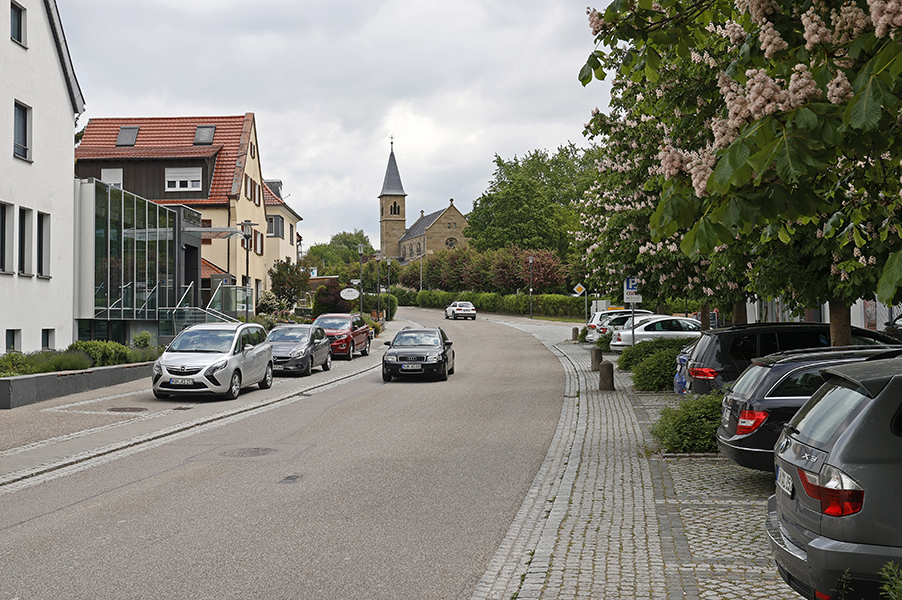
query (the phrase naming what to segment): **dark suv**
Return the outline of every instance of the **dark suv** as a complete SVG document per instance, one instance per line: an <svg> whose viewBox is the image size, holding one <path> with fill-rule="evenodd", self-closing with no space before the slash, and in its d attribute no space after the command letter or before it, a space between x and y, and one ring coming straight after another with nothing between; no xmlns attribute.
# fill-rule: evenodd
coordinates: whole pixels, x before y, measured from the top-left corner
<svg viewBox="0 0 902 600"><path fill-rule="evenodd" d="M752 359L787 350L810 349L830 346L830 323L797 323L781 322L740 325L726 328L703 331L683 366L678 359L678 372L675 378L675 391L682 393L705 394L715 389L720 389L735 380L751 363ZM884 334L852 326L852 345L892 345L900 342Z"/></svg>
<svg viewBox="0 0 902 600"><path fill-rule="evenodd" d="M715 434L720 452L742 466L763 471L774 471L773 448L785 424L824 382L820 370L849 363L895 357L902 354L902 346L888 347L859 347L830 348L814 351L806 350L783 352L755 359L733 384L729 385L722 404L722 422Z"/></svg>
<svg viewBox="0 0 902 600"><path fill-rule="evenodd" d="M881 598L879 570L890 561L898 563L902 554L902 521L899 517L899 502L902 492L902 358L864 362L825 369L828 380L797 413L784 429L775 448L776 492L769 500L765 529L780 575L794 589L808 599L855 598Z"/></svg>

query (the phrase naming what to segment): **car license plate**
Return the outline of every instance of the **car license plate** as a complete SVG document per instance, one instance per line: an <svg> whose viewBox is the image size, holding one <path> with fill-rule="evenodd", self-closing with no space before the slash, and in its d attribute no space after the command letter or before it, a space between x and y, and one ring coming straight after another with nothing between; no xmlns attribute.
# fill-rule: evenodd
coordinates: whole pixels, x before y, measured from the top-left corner
<svg viewBox="0 0 902 600"><path fill-rule="evenodd" d="M794 488L792 479L788 472L778 466L777 471L776 483L778 488L782 490L788 496L792 498L794 492Z"/></svg>
<svg viewBox="0 0 902 600"><path fill-rule="evenodd" d="M421 370L422 366L418 364L403 364L405 365L401 365L401 369L404 370Z"/></svg>
<svg viewBox="0 0 902 600"><path fill-rule="evenodd" d="M191 386L194 382L194 380L189 378L171 378L169 381L170 385Z"/></svg>
<svg viewBox="0 0 902 600"><path fill-rule="evenodd" d="M284 366L282 365L273 365L273 370L276 371L280 371L284 370Z"/></svg>

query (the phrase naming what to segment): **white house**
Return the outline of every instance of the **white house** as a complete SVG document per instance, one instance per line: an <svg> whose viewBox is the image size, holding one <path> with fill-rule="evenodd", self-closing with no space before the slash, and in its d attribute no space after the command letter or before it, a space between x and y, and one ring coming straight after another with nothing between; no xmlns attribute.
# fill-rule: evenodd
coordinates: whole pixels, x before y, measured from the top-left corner
<svg viewBox="0 0 902 600"><path fill-rule="evenodd" d="M73 233L74 203L73 198L75 118L84 111L84 100L74 72L55 0L10 0L9 36L0 35L0 198L0 323L5 341L4 350L35 351L44 348L64 348L76 339L73 316Z"/></svg>

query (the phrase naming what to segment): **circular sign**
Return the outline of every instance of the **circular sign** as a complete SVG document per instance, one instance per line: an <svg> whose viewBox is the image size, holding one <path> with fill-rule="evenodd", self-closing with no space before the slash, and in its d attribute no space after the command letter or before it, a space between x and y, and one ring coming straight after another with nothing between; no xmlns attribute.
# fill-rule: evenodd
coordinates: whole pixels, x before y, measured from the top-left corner
<svg viewBox="0 0 902 600"><path fill-rule="evenodd" d="M340 295L341 298L348 301L356 299L360 295L357 289L351 288L345 288L341 290Z"/></svg>

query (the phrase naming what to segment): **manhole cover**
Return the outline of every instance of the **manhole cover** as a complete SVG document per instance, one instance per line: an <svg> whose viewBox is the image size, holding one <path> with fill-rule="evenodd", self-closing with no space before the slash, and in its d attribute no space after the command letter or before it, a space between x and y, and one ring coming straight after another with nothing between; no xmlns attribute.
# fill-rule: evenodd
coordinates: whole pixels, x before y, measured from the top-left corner
<svg viewBox="0 0 902 600"><path fill-rule="evenodd" d="M147 408L139 407L114 407L107 409L109 413L110 412L131 413L143 412L148 410Z"/></svg>
<svg viewBox="0 0 902 600"><path fill-rule="evenodd" d="M220 453L222 456L238 458L251 458L264 456L278 452L278 450L271 448L241 448L237 449L231 450Z"/></svg>

